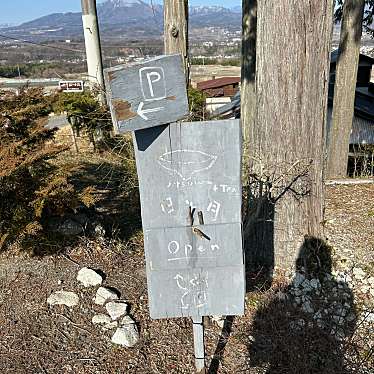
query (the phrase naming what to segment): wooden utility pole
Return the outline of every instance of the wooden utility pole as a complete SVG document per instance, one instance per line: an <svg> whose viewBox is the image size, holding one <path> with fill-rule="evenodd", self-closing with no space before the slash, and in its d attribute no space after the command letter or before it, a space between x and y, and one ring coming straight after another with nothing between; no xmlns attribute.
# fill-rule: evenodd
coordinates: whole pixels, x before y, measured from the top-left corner
<svg viewBox="0 0 374 374"><path fill-rule="evenodd" d="M257 17L257 0L242 0L242 59L241 82L241 118L243 139L244 157L245 155L244 168L248 169L247 158L249 137L249 133L254 124L256 115L255 75L256 69L256 39Z"/></svg>
<svg viewBox="0 0 374 374"><path fill-rule="evenodd" d="M177 53L183 56L187 85L189 82L189 69L188 46L188 0L164 0L164 46L165 54L172 54Z"/></svg>
<svg viewBox="0 0 374 374"><path fill-rule="evenodd" d="M183 59L187 86L189 85L189 72L188 49L188 0L164 0L164 49L166 54L181 54ZM204 333L203 318L198 316L192 318L193 324L194 346L196 372L200 374L205 373L205 360L204 337Z"/></svg>
<svg viewBox="0 0 374 374"><path fill-rule="evenodd" d="M322 178L324 147L324 133L326 114L329 70L330 40L332 21L332 0L303 0L277 1L270 6L268 1L258 0L257 16L256 89L257 112L256 125L251 128L249 147L249 154L251 161L249 199L251 210L245 228L247 240L247 258L251 261L284 268L292 267L301 246L307 242L306 238L321 237L323 217L323 182Z"/></svg>
<svg viewBox="0 0 374 374"><path fill-rule="evenodd" d="M355 91L356 87L359 57L362 31L362 25L365 2L365 0L345 0L343 7L343 16L340 35L339 54L337 61L334 91L332 122L328 137L327 170L327 176L329 179L334 178L346 178L347 170L350 134L352 127L352 122L354 114Z"/></svg>
<svg viewBox="0 0 374 374"><path fill-rule="evenodd" d="M85 41L86 52L88 72L88 78L90 82L95 85L98 85L100 89L100 98L103 103L105 103L103 70L101 48L97 15L96 0L81 0L83 25Z"/></svg>

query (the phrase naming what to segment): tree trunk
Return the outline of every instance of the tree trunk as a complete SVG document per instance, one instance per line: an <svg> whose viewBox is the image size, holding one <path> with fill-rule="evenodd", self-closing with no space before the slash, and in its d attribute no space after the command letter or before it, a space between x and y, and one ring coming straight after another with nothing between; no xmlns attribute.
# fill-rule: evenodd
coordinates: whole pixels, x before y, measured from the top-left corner
<svg viewBox="0 0 374 374"><path fill-rule="evenodd" d="M166 54L172 54L177 53L181 54L183 58L187 84L189 83L189 72L188 49L188 0L164 0L164 49Z"/></svg>
<svg viewBox="0 0 374 374"><path fill-rule="evenodd" d="M244 158L243 162L245 174L244 175L246 181L248 166L248 152L249 130L254 124L256 113L255 77L256 61L256 38L257 16L257 0L242 0L242 57L241 80L241 116L243 140L243 152Z"/></svg>
<svg viewBox="0 0 374 374"><path fill-rule="evenodd" d="M354 113L354 107L355 95L362 29L362 24L365 0L345 0L343 7L343 15L340 38L339 51L339 56L337 61L335 85L334 90L333 111L331 127L328 135L327 174L327 178L346 178L348 160L349 144L350 135Z"/></svg>
<svg viewBox="0 0 374 374"><path fill-rule="evenodd" d="M256 126L251 126L249 137L250 141L249 148L251 161L249 198L251 209L251 213L245 225L245 234L248 262L254 264L258 263L270 266L274 265L287 268L293 265L301 245L307 237L321 237L323 233L323 181L322 177L329 69L330 41L332 22L332 0L296 0L271 2L267 0L258 0L256 78L257 113Z"/></svg>

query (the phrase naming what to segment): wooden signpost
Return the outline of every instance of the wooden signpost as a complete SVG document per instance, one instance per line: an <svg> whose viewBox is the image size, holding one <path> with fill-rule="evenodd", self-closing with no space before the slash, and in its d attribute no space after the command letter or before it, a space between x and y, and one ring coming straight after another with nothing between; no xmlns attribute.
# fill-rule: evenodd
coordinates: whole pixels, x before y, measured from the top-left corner
<svg viewBox="0 0 374 374"><path fill-rule="evenodd" d="M199 373L204 367L204 350L202 317L212 315L242 315L244 311L245 281L241 226L241 141L240 124L238 120L185 123L170 123L181 119L185 116L187 99L181 58L176 55L161 57L141 65L108 69L105 73L110 91L109 100L113 119L118 132L134 130L134 141L140 189L150 313L152 318L192 317L194 330L196 367ZM127 114L142 103L151 103L153 111L145 113L146 120L139 114L128 119ZM119 110L118 102L127 103L127 111ZM149 95L160 99L146 102ZM169 110L155 110L169 106ZM162 71L175 73L162 75ZM141 78L148 67L145 79ZM169 100L169 94L176 99Z"/></svg>

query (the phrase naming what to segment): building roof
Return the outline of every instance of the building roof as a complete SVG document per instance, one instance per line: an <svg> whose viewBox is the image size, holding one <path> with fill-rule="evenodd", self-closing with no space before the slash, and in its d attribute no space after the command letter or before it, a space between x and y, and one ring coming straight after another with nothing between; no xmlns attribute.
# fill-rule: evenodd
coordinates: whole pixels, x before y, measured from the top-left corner
<svg viewBox="0 0 374 374"><path fill-rule="evenodd" d="M374 65L374 58L371 57L360 53L359 58L359 65L363 65L370 66ZM331 62L330 60L331 65L335 65L337 62L339 55L339 49L335 49L331 54Z"/></svg>
<svg viewBox="0 0 374 374"><path fill-rule="evenodd" d="M374 122L374 95L366 88L357 88L356 91L355 102L355 106L354 110L355 116L361 117ZM240 92L238 92L233 98L231 102L221 107L214 111L213 115L218 117L236 116L240 115ZM333 94L330 90L329 97L329 105L332 105L333 98Z"/></svg>
<svg viewBox="0 0 374 374"><path fill-rule="evenodd" d="M241 79L240 77L221 77L223 78L214 79L197 83L197 87L199 90L203 90L219 88L229 85L234 84L240 83Z"/></svg>

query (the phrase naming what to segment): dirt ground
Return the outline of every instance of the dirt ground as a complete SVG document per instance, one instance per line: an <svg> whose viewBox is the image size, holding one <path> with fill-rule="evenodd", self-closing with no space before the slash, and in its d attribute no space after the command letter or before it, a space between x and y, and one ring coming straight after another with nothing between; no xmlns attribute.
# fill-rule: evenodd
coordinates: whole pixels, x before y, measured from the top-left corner
<svg viewBox="0 0 374 374"><path fill-rule="evenodd" d="M194 373L192 326L189 319L151 320L148 313L146 277L141 232L135 231L124 240L82 237L74 243L61 244L54 255L32 256L25 253L6 252L0 255L0 373L101 373ZM254 291L246 294L246 316L227 319L223 330L213 323L207 320L205 333L207 358L206 363L210 373L265 373L272 374L345 373L373 374L373 330L358 323L356 329L340 342L314 325L312 318L283 298L288 282L285 277L277 277L270 288L266 288L260 274L250 274ZM373 277L374 251L374 184L350 186L331 186L327 188L326 203L326 232L334 251L335 269L360 267ZM133 348L123 348L113 345L110 340L113 331L103 332L91 323L91 317L103 309L92 302L96 289L82 287L76 280L77 271L84 266L99 269L106 274L104 283L118 289L131 306L130 314L138 324L141 341ZM75 291L80 297L79 307L47 306L47 297L56 290ZM363 307L366 312L372 307L372 296L359 293L354 289L356 311ZM290 331L290 322L302 318L306 323L305 329Z"/></svg>

